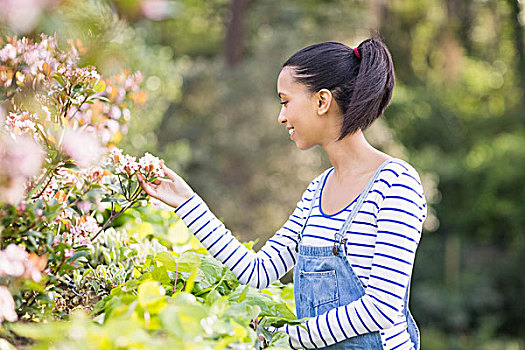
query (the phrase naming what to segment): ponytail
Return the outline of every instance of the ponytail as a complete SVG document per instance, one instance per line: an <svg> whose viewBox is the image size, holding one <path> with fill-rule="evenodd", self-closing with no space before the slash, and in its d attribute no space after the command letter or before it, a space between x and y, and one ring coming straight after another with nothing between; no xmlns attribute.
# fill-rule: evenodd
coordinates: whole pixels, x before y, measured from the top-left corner
<svg viewBox="0 0 525 350"><path fill-rule="evenodd" d="M375 38L371 38L362 42L356 49L361 56L361 61L358 73L355 79L353 92L343 117L343 122L340 139L359 130L363 130L370 126L384 111L391 99L394 86L395 79L392 59L389 50L383 42Z"/></svg>

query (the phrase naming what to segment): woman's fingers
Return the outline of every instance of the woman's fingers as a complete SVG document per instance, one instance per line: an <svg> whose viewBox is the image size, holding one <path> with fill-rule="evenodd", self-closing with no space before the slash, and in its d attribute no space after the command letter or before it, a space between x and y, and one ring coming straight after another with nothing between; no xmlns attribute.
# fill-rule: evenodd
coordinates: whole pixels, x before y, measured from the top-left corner
<svg viewBox="0 0 525 350"><path fill-rule="evenodd" d="M150 186L145 180L143 176L139 173L136 173L139 184L146 193L151 196L153 192L152 188Z"/></svg>
<svg viewBox="0 0 525 350"><path fill-rule="evenodd" d="M170 169L165 165L163 160L161 160L161 166L163 170L165 175L171 180L173 181L177 181L178 180L178 176L175 172Z"/></svg>

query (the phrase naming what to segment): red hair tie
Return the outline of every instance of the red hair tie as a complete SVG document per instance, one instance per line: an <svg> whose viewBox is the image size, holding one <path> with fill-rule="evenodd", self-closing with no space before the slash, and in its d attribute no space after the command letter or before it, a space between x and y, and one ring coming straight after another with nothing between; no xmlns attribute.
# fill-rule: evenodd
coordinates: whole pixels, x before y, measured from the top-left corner
<svg viewBox="0 0 525 350"><path fill-rule="evenodd" d="M353 50L355 55L360 59L361 59L361 56L357 48L354 48Z"/></svg>

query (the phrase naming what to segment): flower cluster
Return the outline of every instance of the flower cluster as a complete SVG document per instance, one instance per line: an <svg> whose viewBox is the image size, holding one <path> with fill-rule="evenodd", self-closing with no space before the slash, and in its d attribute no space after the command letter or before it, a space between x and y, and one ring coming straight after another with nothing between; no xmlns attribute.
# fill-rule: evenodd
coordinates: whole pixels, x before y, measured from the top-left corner
<svg viewBox="0 0 525 350"><path fill-rule="evenodd" d="M0 63L3 68L0 72L0 85L6 87L10 87L13 81L13 77L17 72L21 73L16 77L16 81L25 80L20 78L26 75L37 75L41 70L43 62L46 62L53 70L57 69L59 65L67 65L71 66L77 63L79 58L79 53L73 42L70 42L70 50L66 52L62 52L58 50L58 41L56 37L52 37L42 34L40 42L35 42L27 38L23 38L19 40L15 38L8 38L7 43L4 47L0 49ZM8 68L17 67L18 69L13 72Z"/></svg>
<svg viewBox="0 0 525 350"><path fill-rule="evenodd" d="M29 278L37 282L42 281L42 260L35 253L47 256L46 264L52 278L45 280L47 284L57 283L56 279L85 263L73 257L77 251L91 249L87 246L117 218L129 209L144 204L146 197L136 180L135 173L140 171L148 180L163 175L160 160L148 153L138 160L117 148L108 149L109 145L117 144L126 132L133 109L146 102L147 95L138 88L143 78L141 73L124 72L112 77L102 77L95 67L79 67L80 56L85 49L80 41L70 41L65 50L59 50L57 38L43 35L38 42L25 38L0 40L0 141L0 250L0 281L0 322L17 320L11 291L16 291L21 285L9 285L10 290L2 286L5 279ZM14 292L17 304L26 296ZM106 163L100 163L101 156L110 153ZM54 290L48 285L45 290Z"/></svg>
<svg viewBox="0 0 525 350"><path fill-rule="evenodd" d="M41 269L42 271L47 263L47 259L39 257L33 253L29 254L22 245L9 244L4 250L0 250L0 279L12 278L19 279L31 279L36 282L42 281ZM18 317L15 311L15 303L7 287L0 285L0 324L5 320L11 322L16 321Z"/></svg>
<svg viewBox="0 0 525 350"><path fill-rule="evenodd" d="M64 234L63 237L69 240L69 244L73 245L74 244L86 245L91 243L91 237L98 232L100 228L96 219L91 216L87 215L83 215L78 219L76 221L76 226L71 227L70 231L71 235Z"/></svg>
<svg viewBox="0 0 525 350"><path fill-rule="evenodd" d="M138 171L148 179L151 178L164 176L164 173L162 169L161 160L147 152L137 162L136 158L127 154L123 154L122 150L116 147L111 147L109 155L105 163L114 166L117 173L125 173L132 175Z"/></svg>
<svg viewBox="0 0 525 350"><path fill-rule="evenodd" d="M5 124L6 124L8 130L16 135L18 135L27 132L27 131L36 132L36 126L35 121L37 118L37 114L31 114L27 112L17 113L10 112L7 116Z"/></svg>
<svg viewBox="0 0 525 350"><path fill-rule="evenodd" d="M56 37L50 37L42 34L39 43L26 38L8 38L5 46L0 49L0 87L4 88L8 99L17 94L32 95L36 103L27 106L41 105L37 110L24 109L20 106L6 104L9 115L8 126L16 133L38 130L43 138L61 139L61 131L49 129L49 122L61 124L63 128L76 130L80 126L86 134L94 135L104 145L113 142L119 142L123 134L126 134L131 116L130 106L140 107L147 100L147 94L140 90L139 86L143 79L142 73L123 72L115 76L103 79L94 66L78 67L80 55L85 49L79 40L74 41L70 40L67 50L59 50ZM94 147L93 152L98 150Z"/></svg>

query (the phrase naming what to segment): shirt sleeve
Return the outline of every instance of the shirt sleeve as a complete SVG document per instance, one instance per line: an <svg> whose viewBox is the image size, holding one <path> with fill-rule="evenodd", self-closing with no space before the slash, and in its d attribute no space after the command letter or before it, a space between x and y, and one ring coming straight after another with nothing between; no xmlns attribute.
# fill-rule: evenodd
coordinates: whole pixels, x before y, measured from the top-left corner
<svg viewBox="0 0 525 350"><path fill-rule="evenodd" d="M211 255L226 265L237 277L240 282L262 290L280 278L294 266L297 258L296 247L298 243L298 235L301 229L310 205L309 197L312 197L319 180L315 179L304 193L292 214L284 225L266 243L257 254L245 247L210 210L201 198L196 194L181 205L174 212L181 218L189 229L201 242Z"/></svg>
<svg viewBox="0 0 525 350"><path fill-rule="evenodd" d="M301 326L286 326L279 329L289 334L291 347L296 349L324 347L361 334L387 329L405 320L404 312L404 300L411 277L416 250L420 240L423 222L426 217L426 202L417 172L407 167L404 171L397 173L397 178L381 196L382 200L378 205L377 218L377 235L368 283L365 287L365 294L360 298L347 305L338 307L307 321Z"/></svg>

